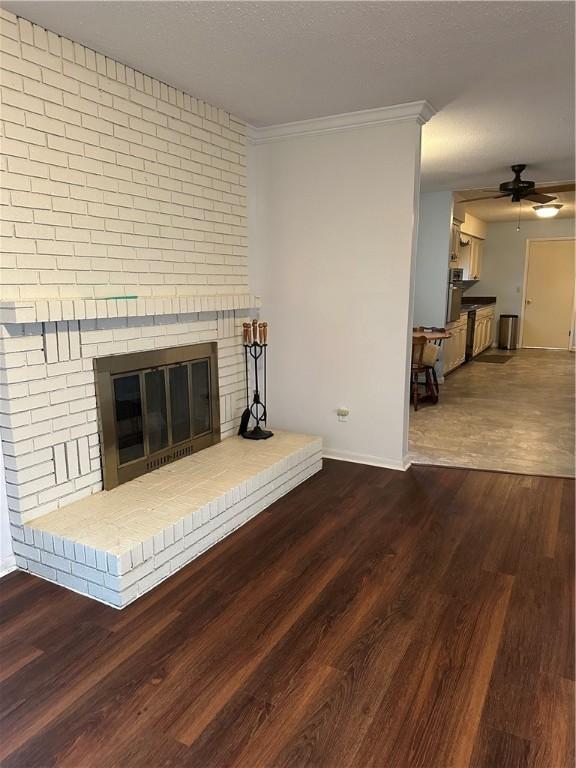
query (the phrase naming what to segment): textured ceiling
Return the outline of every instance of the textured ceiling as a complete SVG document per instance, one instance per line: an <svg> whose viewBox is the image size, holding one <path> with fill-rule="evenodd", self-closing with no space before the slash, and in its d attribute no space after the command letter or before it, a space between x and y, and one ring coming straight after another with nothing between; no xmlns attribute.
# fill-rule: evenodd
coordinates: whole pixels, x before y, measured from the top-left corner
<svg viewBox="0 0 576 768"><path fill-rule="evenodd" d="M424 188L461 189L494 184L514 161L529 163L535 181L550 181L574 177L574 4L560 0L548 2L404 2L400 0L389 2L149 2L19 0L0 4L10 10L224 108L259 126L426 99L440 111L424 129L423 158Z"/></svg>

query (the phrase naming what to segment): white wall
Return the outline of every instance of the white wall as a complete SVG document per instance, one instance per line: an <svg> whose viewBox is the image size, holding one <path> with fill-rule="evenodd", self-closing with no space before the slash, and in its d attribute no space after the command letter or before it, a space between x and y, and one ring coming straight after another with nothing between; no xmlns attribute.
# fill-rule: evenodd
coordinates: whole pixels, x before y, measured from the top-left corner
<svg viewBox="0 0 576 768"><path fill-rule="evenodd" d="M414 120L287 138L253 147L249 153L249 228L252 290L263 296L262 317L270 323L269 376L269 410L272 425L322 435L328 454L401 468L406 454L407 388L411 318L412 268L418 198L420 125ZM340 405L351 409L348 423L340 423L335 414Z"/></svg>
<svg viewBox="0 0 576 768"><path fill-rule="evenodd" d="M526 241L531 238L575 237L575 219L521 221L521 232L516 231L516 221L488 223L482 262L481 279L467 292L465 296L497 296L496 317L504 313L516 314L520 315L522 310L522 296L526 248Z"/></svg>
<svg viewBox="0 0 576 768"><path fill-rule="evenodd" d="M0 277L3 299L71 298L128 295L154 296L245 294L247 282L246 217L246 150L245 125L226 112L5 11L2 16L1 96L3 199L0 207L2 262Z"/></svg>
<svg viewBox="0 0 576 768"><path fill-rule="evenodd" d="M418 233L415 276L414 325L434 326L444 326L446 318L450 248L453 196L450 191L425 192L420 195Z"/></svg>

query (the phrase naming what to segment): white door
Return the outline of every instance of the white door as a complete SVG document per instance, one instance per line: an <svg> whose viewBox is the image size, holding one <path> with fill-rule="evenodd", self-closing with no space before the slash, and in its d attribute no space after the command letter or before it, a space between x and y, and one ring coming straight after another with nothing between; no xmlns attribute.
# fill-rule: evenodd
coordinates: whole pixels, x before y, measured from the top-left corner
<svg viewBox="0 0 576 768"><path fill-rule="evenodd" d="M555 240L529 241L527 256L527 273L526 278L522 346L533 348L547 348L566 349L570 347L570 335L573 313L575 289L575 240Z"/></svg>

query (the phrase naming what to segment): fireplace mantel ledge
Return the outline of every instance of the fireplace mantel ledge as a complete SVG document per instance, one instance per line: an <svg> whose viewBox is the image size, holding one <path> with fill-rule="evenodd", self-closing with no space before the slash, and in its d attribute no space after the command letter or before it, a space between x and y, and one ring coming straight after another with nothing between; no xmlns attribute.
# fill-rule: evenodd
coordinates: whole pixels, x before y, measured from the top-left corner
<svg viewBox="0 0 576 768"><path fill-rule="evenodd" d="M79 320L124 317L142 317L162 315L212 312L217 311L258 309L261 305L261 298L249 294L175 297L146 297L97 299L91 298L6 301L0 303L0 323L30 323L69 320Z"/></svg>

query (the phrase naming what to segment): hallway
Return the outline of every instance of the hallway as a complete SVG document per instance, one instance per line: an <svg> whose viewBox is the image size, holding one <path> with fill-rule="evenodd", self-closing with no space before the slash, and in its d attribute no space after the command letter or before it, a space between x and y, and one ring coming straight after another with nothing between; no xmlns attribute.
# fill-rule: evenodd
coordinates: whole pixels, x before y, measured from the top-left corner
<svg viewBox="0 0 576 768"><path fill-rule="evenodd" d="M448 376L441 388L438 405L423 404L417 412L410 412L410 453L414 463L445 465L537 475L574 477L574 354L567 351L524 349L508 353L493 349ZM496 354L510 356L510 361L501 364L480 362L485 358Z"/></svg>

